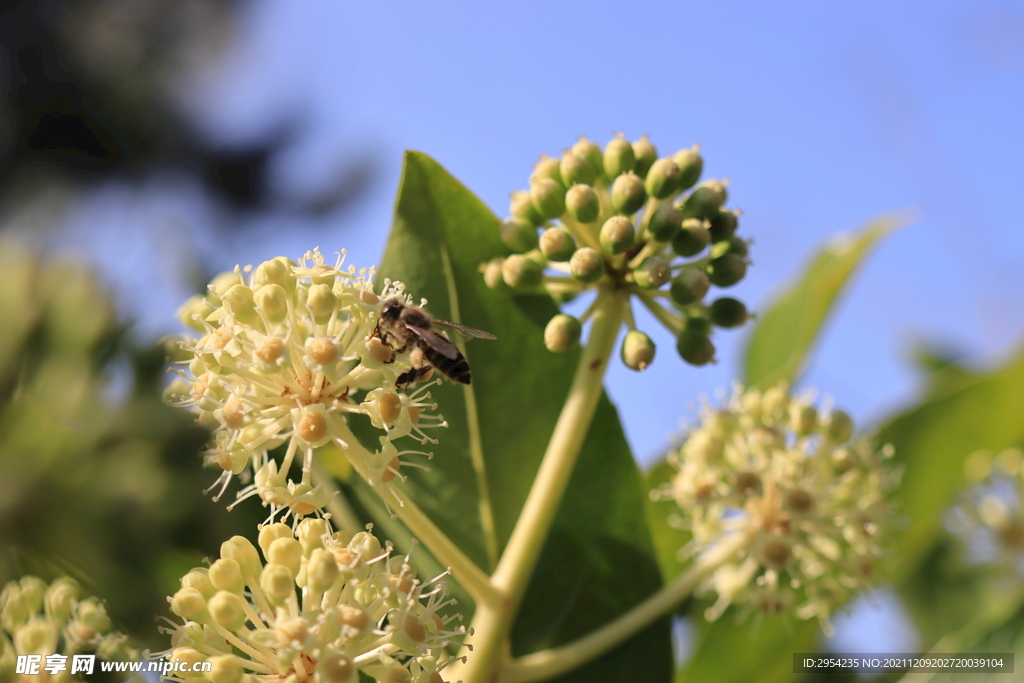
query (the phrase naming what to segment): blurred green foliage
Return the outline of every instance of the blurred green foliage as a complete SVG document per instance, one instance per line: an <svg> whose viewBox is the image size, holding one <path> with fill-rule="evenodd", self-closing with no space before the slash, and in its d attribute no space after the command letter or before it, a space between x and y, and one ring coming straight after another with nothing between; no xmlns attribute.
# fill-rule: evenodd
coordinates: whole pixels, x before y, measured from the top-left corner
<svg viewBox="0 0 1024 683"><path fill-rule="evenodd" d="M131 349L109 297L89 270L71 261L48 262L9 237L0 242L0 553L0 584L29 572L49 580L63 573L78 579L90 592L107 599L114 621L145 644L159 644L153 617L167 612L164 597L177 588L177 578L234 533L252 533L261 516L258 506L245 506L231 515L201 495L213 474L202 470L199 450L208 436L185 412L165 405L161 397L164 360L162 348Z"/></svg>

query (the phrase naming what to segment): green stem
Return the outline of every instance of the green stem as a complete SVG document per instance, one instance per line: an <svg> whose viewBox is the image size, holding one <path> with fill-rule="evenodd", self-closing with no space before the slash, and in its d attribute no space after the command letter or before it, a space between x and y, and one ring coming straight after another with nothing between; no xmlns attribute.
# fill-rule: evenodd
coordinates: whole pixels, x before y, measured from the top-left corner
<svg viewBox="0 0 1024 683"><path fill-rule="evenodd" d="M391 489L397 515L409 529L413 536L423 543L443 566L450 568L453 576L479 604L487 604L500 602L500 594L493 587L488 576L451 541L405 494L396 487ZM364 480L368 480L367 471L357 463L366 463L373 456L362 446L343 421L339 420L336 426L348 449L355 452L354 457L350 458L354 468Z"/></svg>
<svg viewBox="0 0 1024 683"><path fill-rule="evenodd" d="M673 609L696 588L701 581L719 567L733 560L738 552L751 543L750 533L737 533L700 557L690 569L657 592L611 622L591 633L564 646L538 652L515 659L501 671L500 683L526 683L549 679L584 665L618 645Z"/></svg>
<svg viewBox="0 0 1024 683"><path fill-rule="evenodd" d="M500 605L503 601L501 593L495 588L487 575L458 548L402 490L396 488L391 490L398 516L421 542L432 552L439 561L450 569L454 578L464 587L479 605Z"/></svg>
<svg viewBox="0 0 1024 683"><path fill-rule="evenodd" d="M638 287L633 290L645 307L664 325L675 335L679 335L683 327L682 321L663 307L646 292Z"/></svg>
<svg viewBox="0 0 1024 683"><path fill-rule="evenodd" d="M314 485L319 485L332 494L326 507L335 522L340 528L356 532L362 530L364 526L361 522L342 491L337 485L333 476L327 471L320 458L314 457L312 463L312 477Z"/></svg>
<svg viewBox="0 0 1024 683"><path fill-rule="evenodd" d="M627 300L626 292L608 292L600 295L602 301L595 309L588 343L581 357L567 398L557 422L538 472L505 550L490 581L505 597L505 602L496 606L478 605L472 624L473 634L467 641L475 648L467 663L450 676L454 679L462 678L465 683L484 683L496 671L508 633L561 502L602 393L602 382L622 321Z"/></svg>

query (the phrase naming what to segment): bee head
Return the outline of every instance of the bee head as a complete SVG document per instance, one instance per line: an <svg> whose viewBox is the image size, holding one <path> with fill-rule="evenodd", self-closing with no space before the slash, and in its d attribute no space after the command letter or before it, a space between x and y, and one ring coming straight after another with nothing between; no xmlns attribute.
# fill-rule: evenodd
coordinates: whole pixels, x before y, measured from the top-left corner
<svg viewBox="0 0 1024 683"><path fill-rule="evenodd" d="M394 323L398 320L405 305L403 301L398 297L391 297L384 302L381 309L380 317L380 321L386 324Z"/></svg>

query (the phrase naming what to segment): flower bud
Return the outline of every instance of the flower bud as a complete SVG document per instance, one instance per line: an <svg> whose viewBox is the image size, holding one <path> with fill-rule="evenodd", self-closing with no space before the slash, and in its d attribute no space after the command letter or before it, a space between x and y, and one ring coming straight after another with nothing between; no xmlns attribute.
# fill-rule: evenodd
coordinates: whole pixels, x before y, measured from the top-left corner
<svg viewBox="0 0 1024 683"><path fill-rule="evenodd" d="M591 223L598 218L600 211L600 203L596 193L588 184L575 184L567 191L565 201L567 210L572 217L581 223Z"/></svg>
<svg viewBox="0 0 1024 683"><path fill-rule="evenodd" d="M822 427L827 438L831 441L838 444L844 443L852 439L854 428L851 417L845 412L834 408L830 413L825 416L822 421Z"/></svg>
<svg viewBox="0 0 1024 683"><path fill-rule="evenodd" d="M604 223L600 231L599 240L602 247L607 251L613 254L621 254L632 248L635 238L635 232L632 221L624 216L617 215L610 218ZM623 178L627 176L619 176Z"/></svg>
<svg viewBox="0 0 1024 683"><path fill-rule="evenodd" d="M221 544L220 551L221 557L235 560L239 565L243 578L255 578L261 570L261 564L258 553L255 547L249 540L242 536L236 535Z"/></svg>
<svg viewBox="0 0 1024 683"><path fill-rule="evenodd" d="M599 280L604 274L605 270L603 260L599 252L589 247L584 247L577 250L572 256L569 263L571 274L580 281L586 283L593 283Z"/></svg>
<svg viewBox="0 0 1024 683"><path fill-rule="evenodd" d="M709 217L711 237L713 242L719 242L727 239L733 236L738 227L738 213L724 207L721 207Z"/></svg>
<svg viewBox="0 0 1024 683"><path fill-rule="evenodd" d="M684 320L684 330L690 332L707 336L711 334L712 326L711 321L705 316L697 314L688 314Z"/></svg>
<svg viewBox="0 0 1024 683"><path fill-rule="evenodd" d="M711 260L708 266L708 273L711 283L719 287L725 288L737 284L745 275L747 266L744 258L731 252Z"/></svg>
<svg viewBox="0 0 1024 683"><path fill-rule="evenodd" d="M521 254L514 254L506 258L502 266L502 273L505 283L514 289L521 291L529 291L540 285L543 277L543 269L537 261Z"/></svg>
<svg viewBox="0 0 1024 683"><path fill-rule="evenodd" d="M613 210L618 213L625 214L633 214L642 207L646 199L646 194L643 182L639 176L631 172L626 172L616 178L612 185L611 192L611 199Z"/></svg>
<svg viewBox="0 0 1024 683"><path fill-rule="evenodd" d="M215 309L207 303L206 298L200 295L194 295L187 300L176 312L176 316L181 324L191 329L201 333L205 333L205 328L202 321L206 319Z"/></svg>
<svg viewBox="0 0 1024 683"><path fill-rule="evenodd" d="M671 281L670 292L673 301L680 306L685 306L702 300L710 286L710 280L707 274L698 268L689 267L684 269Z"/></svg>
<svg viewBox="0 0 1024 683"><path fill-rule="evenodd" d="M604 168L603 154L600 146L581 135L577 142L570 149L571 152L586 159L598 177L603 174Z"/></svg>
<svg viewBox="0 0 1024 683"><path fill-rule="evenodd" d="M311 555L306 567L307 585L314 591L323 592L330 589L339 575L340 571L333 553L318 547Z"/></svg>
<svg viewBox="0 0 1024 683"><path fill-rule="evenodd" d="M570 151L564 154L560 162L560 174L563 182L566 187L570 187L574 184L590 184L596 181L598 170L593 168L588 160L582 156L574 153Z"/></svg>
<svg viewBox="0 0 1024 683"><path fill-rule="evenodd" d="M549 157L545 154L541 158L539 162L535 165L530 177L531 186L534 183L544 179L551 179L560 187L564 190L567 184L561 176L559 159Z"/></svg>
<svg viewBox="0 0 1024 683"><path fill-rule="evenodd" d="M44 598L46 613L50 617L59 621L65 621L70 615L79 594L79 586L76 581L68 577L60 577L52 583L46 591Z"/></svg>
<svg viewBox="0 0 1024 683"><path fill-rule="evenodd" d="M212 564L209 570L209 577L211 582L218 590L231 592L240 594L244 589L244 584L239 563L233 559L221 558Z"/></svg>
<svg viewBox="0 0 1024 683"><path fill-rule="evenodd" d="M274 604L280 605L295 595L295 582L294 575L287 567L271 563L264 566L260 579L260 588Z"/></svg>
<svg viewBox="0 0 1024 683"><path fill-rule="evenodd" d="M510 204L509 211L513 216L524 219L534 225L538 225L542 223L544 219L533 205L529 191L517 191L512 193Z"/></svg>
<svg viewBox="0 0 1024 683"><path fill-rule="evenodd" d="M632 143L633 152L636 159L635 173L642 178L646 176L649 170L657 159L658 155L656 149L650 142L646 135L642 135L638 141Z"/></svg>
<svg viewBox="0 0 1024 683"><path fill-rule="evenodd" d="M647 335L637 330L631 330L626 335L621 346L621 357L624 364L632 370L641 371L646 369L653 361L655 354L655 345Z"/></svg>
<svg viewBox="0 0 1024 683"><path fill-rule="evenodd" d="M284 288L277 284L266 284L254 293L254 303L272 324L279 324L286 318L288 310L287 306L288 296Z"/></svg>
<svg viewBox="0 0 1024 683"><path fill-rule="evenodd" d="M669 202L664 202L659 205L652 215L647 227L648 232L654 240L664 243L671 242L680 229L683 222L683 216L681 211Z"/></svg>
<svg viewBox="0 0 1024 683"><path fill-rule="evenodd" d="M803 403L793 403L790 407L790 429L799 436L807 436L814 432L817 426L817 410L814 406Z"/></svg>
<svg viewBox="0 0 1024 683"><path fill-rule="evenodd" d="M320 662L316 669L316 683L351 683L359 679L357 670L348 657L339 653L331 653Z"/></svg>
<svg viewBox="0 0 1024 683"><path fill-rule="evenodd" d="M245 606L245 600L241 595L221 590L211 598L207 606L210 616L214 622L230 630L237 630L243 627L246 621Z"/></svg>
<svg viewBox="0 0 1024 683"><path fill-rule="evenodd" d="M291 571L293 575L297 575L301 566L303 555L301 544L293 537L288 537L278 538L271 543L268 549L267 556L268 562L286 567Z"/></svg>
<svg viewBox="0 0 1024 683"><path fill-rule="evenodd" d="M541 178L531 183L529 192L534 207L544 219L556 218L565 212L565 190L561 185L551 178Z"/></svg>
<svg viewBox="0 0 1024 683"><path fill-rule="evenodd" d="M581 334L581 324L576 318L563 314L558 314L551 318L544 331L544 344L551 352L563 352L575 346L579 341Z"/></svg>
<svg viewBox="0 0 1024 683"><path fill-rule="evenodd" d="M707 180L696 187L683 204L683 212L686 217L709 218L715 215L725 202L727 198L726 184L717 180Z"/></svg>
<svg viewBox="0 0 1024 683"><path fill-rule="evenodd" d="M700 149L700 145L694 145L690 148L680 150L672 157L680 171L679 190L686 190L693 186L699 178L703 168L703 160L699 153Z"/></svg>
<svg viewBox="0 0 1024 683"><path fill-rule="evenodd" d="M680 190L681 182L681 173L679 168L673 160L667 158L663 158L655 161L648 172L645 181L645 188L648 195L660 199L668 198Z"/></svg>
<svg viewBox="0 0 1024 683"><path fill-rule="evenodd" d="M237 284L232 286L221 296L224 303L230 311L238 319L242 321L255 321L255 315L254 306L255 306L253 293L251 289L241 284Z"/></svg>
<svg viewBox="0 0 1024 683"><path fill-rule="evenodd" d="M265 556L269 562L269 549L272 543L280 538L289 538L293 537L292 531L288 525L281 523L275 523L273 524L265 525L260 528L258 539L258 543Z"/></svg>
<svg viewBox="0 0 1024 683"><path fill-rule="evenodd" d="M719 327L728 328L737 327L743 325L749 317L745 304L733 298L719 298L712 303L710 307L710 317L712 322Z"/></svg>
<svg viewBox="0 0 1024 683"><path fill-rule="evenodd" d="M38 617L34 617L16 629L13 634L14 648L18 653L27 653L42 654L52 637L52 626L44 620ZM18 680L19 676L13 679Z"/></svg>
<svg viewBox="0 0 1024 683"><path fill-rule="evenodd" d="M681 357L688 363L695 366L702 366L714 360L715 348L709 338L705 335L690 331L684 330L677 339L677 350Z"/></svg>
<svg viewBox="0 0 1024 683"><path fill-rule="evenodd" d="M636 165L636 160L632 145L621 136L617 136L606 145L603 156L603 165L606 176L613 180L623 173L633 171Z"/></svg>
<svg viewBox="0 0 1024 683"><path fill-rule="evenodd" d="M43 580L35 576L29 575L21 578L19 582L21 590L21 598L25 603L32 614L36 613L42 608L47 586Z"/></svg>
<svg viewBox="0 0 1024 683"><path fill-rule="evenodd" d="M304 555L309 558L313 551L324 546L324 540L331 532L325 519L307 517L301 521L296 529L296 535L302 546Z"/></svg>
<svg viewBox="0 0 1024 683"><path fill-rule="evenodd" d="M648 256L633 272L634 280L639 287L646 289L655 289L660 287L671 279L671 265L665 258L658 256Z"/></svg>
<svg viewBox="0 0 1024 683"><path fill-rule="evenodd" d="M503 268L504 258L497 257L480 266L486 286L491 289L498 289L506 286L503 277Z"/></svg>
<svg viewBox="0 0 1024 683"><path fill-rule="evenodd" d="M187 620L203 622L206 609L207 603L206 599L198 589L194 588L181 588L171 597L170 608L175 615Z"/></svg>
<svg viewBox="0 0 1024 683"><path fill-rule="evenodd" d="M518 253L523 253L537 247L537 230L534 224L528 220L517 216L512 216L504 220L500 226L500 234L502 242L511 250Z"/></svg>
<svg viewBox="0 0 1024 683"><path fill-rule="evenodd" d="M284 288L286 281L291 279L291 270L287 263L277 259L272 259L262 263L256 268L253 279L257 284L265 286L271 284L275 284Z"/></svg>
<svg viewBox="0 0 1024 683"><path fill-rule="evenodd" d="M563 228L556 227L545 230L541 235L540 240L540 250L550 261L561 262L569 261L576 249L576 243L572 236Z"/></svg>
<svg viewBox="0 0 1024 683"><path fill-rule="evenodd" d="M672 240L672 247L676 254L685 257L694 256L702 251L710 241L710 234L704 222L696 219L688 219L683 221L680 229Z"/></svg>
<svg viewBox="0 0 1024 683"><path fill-rule="evenodd" d="M182 588L193 588L199 591L205 599L208 599L216 593L216 589L210 581L208 568L201 567L197 567L192 569L182 576L180 582Z"/></svg>
<svg viewBox="0 0 1024 683"><path fill-rule="evenodd" d="M241 662L238 657L230 654L212 656L208 660L211 664L211 670L205 674L206 678L212 683L239 683L243 680L244 672Z"/></svg>
<svg viewBox="0 0 1024 683"><path fill-rule="evenodd" d="M314 284L310 286L307 298L307 306L311 312L317 324L326 324L334 314L338 303L337 298L334 294L330 286L323 284Z"/></svg>
<svg viewBox="0 0 1024 683"><path fill-rule="evenodd" d="M242 284L242 280L240 274L234 271L228 271L215 276L208 287L208 298L213 306L221 306L223 302L222 298L227 291L233 286Z"/></svg>

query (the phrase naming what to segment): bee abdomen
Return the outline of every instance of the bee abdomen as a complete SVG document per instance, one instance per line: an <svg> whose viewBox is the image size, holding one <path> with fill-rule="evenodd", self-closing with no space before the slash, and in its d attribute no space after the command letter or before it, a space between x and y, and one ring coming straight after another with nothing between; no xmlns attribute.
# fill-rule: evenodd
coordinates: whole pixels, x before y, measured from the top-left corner
<svg viewBox="0 0 1024 683"><path fill-rule="evenodd" d="M467 385L471 383L471 371L468 363L464 357L454 361L454 366L451 366L446 374L453 380Z"/></svg>
<svg viewBox="0 0 1024 683"><path fill-rule="evenodd" d="M424 349L426 355L433 367L451 380L468 385L471 383L471 372L469 364L465 357L460 353L456 359L449 359L431 349L430 350Z"/></svg>

